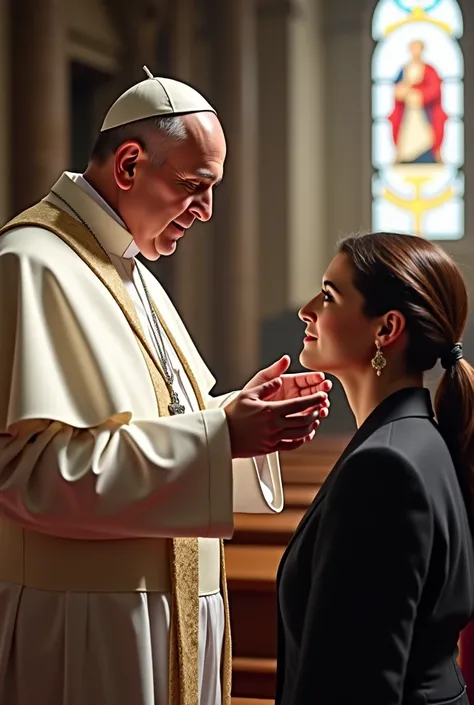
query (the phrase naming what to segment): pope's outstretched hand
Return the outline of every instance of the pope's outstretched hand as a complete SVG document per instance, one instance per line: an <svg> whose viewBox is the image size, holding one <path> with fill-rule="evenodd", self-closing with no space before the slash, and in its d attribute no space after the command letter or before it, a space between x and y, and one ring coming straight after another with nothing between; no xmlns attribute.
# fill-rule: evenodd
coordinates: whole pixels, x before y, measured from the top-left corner
<svg viewBox="0 0 474 705"><path fill-rule="evenodd" d="M271 401L277 401L287 399L297 398L301 396L313 395L318 392L330 392L332 388L332 382L325 379L324 373L320 372L307 372L292 374L285 374L290 365L291 361L289 355L285 355L268 367L258 372L247 384L244 388L244 391L252 387L258 386L277 377L281 376L282 384L271 398ZM327 416L328 410L325 414L321 414L321 418ZM329 400L326 405L329 409Z"/></svg>
<svg viewBox="0 0 474 705"><path fill-rule="evenodd" d="M293 450L312 439L321 419L327 416L329 406L328 393L331 387L331 382L324 379L324 375L317 373L294 375L283 375L289 365L289 358L286 356L268 368L259 372L225 408L228 422L232 454L234 458L256 456L278 451Z"/></svg>

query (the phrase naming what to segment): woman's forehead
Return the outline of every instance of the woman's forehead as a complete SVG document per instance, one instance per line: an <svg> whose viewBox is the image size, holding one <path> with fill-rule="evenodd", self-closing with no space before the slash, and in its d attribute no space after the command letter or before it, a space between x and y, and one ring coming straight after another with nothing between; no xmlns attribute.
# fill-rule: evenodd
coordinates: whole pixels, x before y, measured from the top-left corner
<svg viewBox="0 0 474 705"><path fill-rule="evenodd" d="M336 285L338 281L348 283L352 282L352 272L349 260L346 254L342 253L338 253L329 264L324 275L323 279L333 281Z"/></svg>

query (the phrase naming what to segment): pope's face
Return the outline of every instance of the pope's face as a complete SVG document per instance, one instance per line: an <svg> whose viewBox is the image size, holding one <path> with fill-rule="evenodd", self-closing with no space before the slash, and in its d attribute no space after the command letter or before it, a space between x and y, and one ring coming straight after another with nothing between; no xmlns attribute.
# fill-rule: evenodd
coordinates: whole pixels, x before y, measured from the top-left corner
<svg viewBox="0 0 474 705"><path fill-rule="evenodd" d="M224 134L217 117L212 113L203 112L183 117L187 132L187 139L167 145L164 161L158 166L151 161L148 152L141 150L133 163L133 177L128 179L127 188L119 188L118 211L130 231L139 250L148 260L155 260L162 255L170 255L175 251L177 244L195 220L206 221L211 218L213 207L213 188L222 180L226 149ZM116 156L115 173L120 175L120 168L127 170L127 147ZM123 159L122 166L116 162Z"/></svg>

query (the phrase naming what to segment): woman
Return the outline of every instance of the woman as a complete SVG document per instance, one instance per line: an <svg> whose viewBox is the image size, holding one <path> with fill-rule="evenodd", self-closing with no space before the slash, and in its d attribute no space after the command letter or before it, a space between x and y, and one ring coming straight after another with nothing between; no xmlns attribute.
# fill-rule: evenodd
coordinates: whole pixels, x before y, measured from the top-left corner
<svg viewBox="0 0 474 705"><path fill-rule="evenodd" d="M383 705L468 704L464 682L456 661L458 636L474 612L474 554L467 508L472 506L468 488L474 476L474 371L462 357L462 338L467 316L467 292L458 267L438 246L413 236L378 233L345 239L325 275L321 292L300 311L307 326L301 361L306 368L323 370L335 375L342 383L357 422L358 431L325 482L294 535L280 565L278 580L279 626L277 705ZM423 373L433 367L439 358L445 371L436 394L434 419L428 391L423 388Z"/></svg>

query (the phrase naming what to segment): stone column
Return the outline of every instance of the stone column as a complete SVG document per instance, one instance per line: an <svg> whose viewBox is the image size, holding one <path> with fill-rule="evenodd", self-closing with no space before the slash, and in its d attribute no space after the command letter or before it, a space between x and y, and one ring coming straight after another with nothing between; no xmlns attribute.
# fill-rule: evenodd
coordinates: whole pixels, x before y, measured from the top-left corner
<svg viewBox="0 0 474 705"><path fill-rule="evenodd" d="M10 124L10 73L9 50L9 13L8 0L0 0L0 156L0 225L7 221L11 213L10 190L10 151L9 146Z"/></svg>
<svg viewBox="0 0 474 705"><path fill-rule="evenodd" d="M319 290L327 256L326 200L325 101L323 82L325 68L322 23L322 0L259 0L258 30L259 34L259 100L260 122L259 128L260 180L260 240L262 248L260 278L260 293L262 322L263 362L268 363L284 353L291 354L296 368L302 341L302 328L296 314L298 309Z"/></svg>
<svg viewBox="0 0 474 705"><path fill-rule="evenodd" d="M326 175L329 237L332 245L342 235L350 232L369 230L371 222L371 60L373 45L371 38L371 15L376 3L371 0L355 3L350 0L334 0L325 6L324 28L326 47L326 92L324 108L328 127L326 139L327 166Z"/></svg>
<svg viewBox="0 0 474 705"><path fill-rule="evenodd" d="M208 289L209 281L200 276L205 266L204 258L209 254L203 246L207 225L196 222L192 229L178 246L176 253L165 263L161 263L167 271L169 286L175 303L182 317L199 346L211 347L205 343L203 312L203 301L207 298L201 295L203 289ZM171 12L171 30L170 55L171 77L194 86L197 90L205 93L196 69L197 39L196 35L197 15L197 0L174 0Z"/></svg>
<svg viewBox="0 0 474 705"><path fill-rule="evenodd" d="M291 244L289 256L289 304L297 309L320 290L322 277L327 263L326 200L326 184L327 162L325 151L326 132L324 82L325 62L322 23L323 0L298 0L292 13L289 29L290 50L288 55L289 93L289 108L288 112L291 147L289 155L290 178L289 183L289 231L291 235Z"/></svg>
<svg viewBox="0 0 474 705"><path fill-rule="evenodd" d="M67 37L63 7L63 0L15 0L12 4L12 104L13 108L12 141L13 206L16 213L34 203L46 194L55 181L68 164L69 150L69 66L67 56Z"/></svg>
<svg viewBox="0 0 474 705"><path fill-rule="evenodd" d="M289 262L291 243L289 228L290 208L289 198L291 141L289 131L289 100L290 84L288 57L290 49L289 25L292 13L291 4L285 0L258 0L258 70L259 92L259 137L258 141L259 159L259 236L262 255L259 275L261 315L263 320L274 320L288 309L290 279ZM266 347L264 334L264 357Z"/></svg>
<svg viewBox="0 0 474 705"><path fill-rule="evenodd" d="M171 51L171 62L174 76L179 80L192 82L195 57L195 44L196 10L197 12L196 0L174 0L171 11L172 12L171 23L172 36Z"/></svg>
<svg viewBox="0 0 474 705"><path fill-rule="evenodd" d="M228 154L224 181L216 194L214 224L215 231L214 240L214 369L220 388L240 386L256 370L259 360L259 308L257 284L259 255L257 209L258 169L257 147L258 111L256 39L256 13L254 0L217 0L214 5L213 38L214 54L213 58L216 104L228 140Z"/></svg>
<svg viewBox="0 0 474 705"><path fill-rule="evenodd" d="M146 75L142 67L146 65L154 75L160 75L160 67L158 63L159 50L166 53L167 46L163 47L163 40L167 35L160 36L160 31L167 26L169 12L166 0L134 0L133 7L129 0L99 0L103 4L117 35L121 47L118 55L119 63L119 70L113 78L99 93L96 108L101 117L106 113L114 101L125 91L133 85L146 79Z"/></svg>

